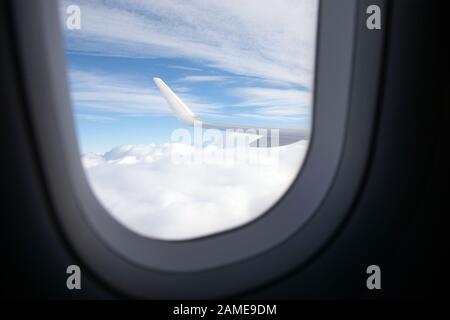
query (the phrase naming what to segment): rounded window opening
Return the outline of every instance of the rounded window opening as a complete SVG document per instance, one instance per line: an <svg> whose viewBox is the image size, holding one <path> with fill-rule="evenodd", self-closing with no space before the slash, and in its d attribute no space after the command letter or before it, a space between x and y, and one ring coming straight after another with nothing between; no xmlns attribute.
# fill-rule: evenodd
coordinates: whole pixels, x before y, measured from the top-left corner
<svg viewBox="0 0 450 320"><path fill-rule="evenodd" d="M298 174L307 150L311 127L318 0L182 1L61 0L60 9L65 38L67 70L82 162L89 184L100 202L115 219L132 231L146 237L164 240L187 240L211 235L241 226L261 216L283 196Z"/></svg>

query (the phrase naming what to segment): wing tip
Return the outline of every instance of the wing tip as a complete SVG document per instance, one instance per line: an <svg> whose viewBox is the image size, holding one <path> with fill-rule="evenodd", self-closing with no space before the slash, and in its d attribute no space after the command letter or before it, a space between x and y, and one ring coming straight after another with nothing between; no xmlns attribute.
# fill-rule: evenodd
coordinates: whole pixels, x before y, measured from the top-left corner
<svg viewBox="0 0 450 320"><path fill-rule="evenodd" d="M155 84L159 87L161 85L166 83L161 79L162 78L157 77L153 77L152 79Z"/></svg>
<svg viewBox="0 0 450 320"><path fill-rule="evenodd" d="M157 77L153 77L154 82L159 89L169 106L172 110L177 118L184 123L189 125L193 125L195 121L199 121L195 117L195 115L190 109L172 90L162 79Z"/></svg>

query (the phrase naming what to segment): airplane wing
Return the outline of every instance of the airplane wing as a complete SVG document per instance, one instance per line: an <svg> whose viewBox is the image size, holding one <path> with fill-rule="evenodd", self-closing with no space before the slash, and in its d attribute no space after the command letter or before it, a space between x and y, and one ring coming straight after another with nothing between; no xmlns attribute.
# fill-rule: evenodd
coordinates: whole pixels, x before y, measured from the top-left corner
<svg viewBox="0 0 450 320"><path fill-rule="evenodd" d="M309 140L310 133L308 129L278 128L274 127L248 126L228 124L220 124L205 122L197 118L187 105L180 99L162 79L158 78L153 78L154 82L167 102L169 106L179 121L187 125L193 126L197 123L201 123L203 128L206 128L222 130L242 130L247 133L254 132L261 137L249 145L256 147L262 146L261 142L263 137L267 137L264 147L270 147L271 136L278 133L278 146L286 145L300 141L301 140Z"/></svg>

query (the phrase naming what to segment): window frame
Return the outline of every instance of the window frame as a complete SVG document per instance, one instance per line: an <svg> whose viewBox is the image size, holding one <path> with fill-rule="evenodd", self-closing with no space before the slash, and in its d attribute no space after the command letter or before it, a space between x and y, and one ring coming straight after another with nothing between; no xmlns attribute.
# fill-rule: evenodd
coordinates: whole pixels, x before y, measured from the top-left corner
<svg viewBox="0 0 450 320"><path fill-rule="evenodd" d="M21 68L22 86L27 95L27 114L35 140L42 172L54 215L68 242L78 255L95 274L116 288L130 295L141 297L176 298L216 297L233 294L262 284L278 277L305 263L327 243L340 227L357 197L369 159L376 112L385 34L385 30L367 30L365 8L370 4L378 4L385 13L387 9L384 0L369 1L365 0L321 0L318 21L312 136L302 168L286 194L262 216L238 228L201 238L182 241L164 241L141 236L127 229L102 207L89 186L80 159L65 71L66 67L57 0L35 1L17 0L12 3L13 18L17 41L16 47Z"/></svg>

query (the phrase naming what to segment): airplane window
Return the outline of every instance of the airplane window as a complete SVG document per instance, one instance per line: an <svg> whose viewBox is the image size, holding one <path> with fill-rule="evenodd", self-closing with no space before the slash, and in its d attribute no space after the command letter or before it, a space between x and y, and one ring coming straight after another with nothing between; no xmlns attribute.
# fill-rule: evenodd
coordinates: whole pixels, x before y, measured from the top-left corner
<svg viewBox="0 0 450 320"><path fill-rule="evenodd" d="M129 229L143 236L164 240L185 240L211 235L244 225L264 214L282 197L298 174L306 154L311 133L318 0L279 0L215 1L193 0L142 1L136 0L60 0L61 23L64 31L68 77L81 158L90 186L100 202L112 216Z"/></svg>

